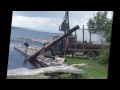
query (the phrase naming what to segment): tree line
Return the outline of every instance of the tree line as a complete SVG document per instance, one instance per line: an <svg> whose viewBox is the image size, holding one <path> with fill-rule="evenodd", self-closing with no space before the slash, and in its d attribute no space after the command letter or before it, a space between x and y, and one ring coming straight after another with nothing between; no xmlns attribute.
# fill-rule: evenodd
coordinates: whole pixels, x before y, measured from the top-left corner
<svg viewBox="0 0 120 90"><path fill-rule="evenodd" d="M113 18L111 18L111 19L107 17L108 13L108 11L99 11L96 13L97 14L92 17L94 18L90 18L87 23L88 29L89 29L90 37L90 41L88 42L91 42L91 33L98 33L100 37L105 38L106 43L111 43L111 38L112 30L112 26ZM101 45L101 52L100 57L99 55L96 59L98 63L104 64L108 64L109 60L109 58L110 48L105 48L103 49ZM100 34L100 32L103 32L103 35Z"/></svg>

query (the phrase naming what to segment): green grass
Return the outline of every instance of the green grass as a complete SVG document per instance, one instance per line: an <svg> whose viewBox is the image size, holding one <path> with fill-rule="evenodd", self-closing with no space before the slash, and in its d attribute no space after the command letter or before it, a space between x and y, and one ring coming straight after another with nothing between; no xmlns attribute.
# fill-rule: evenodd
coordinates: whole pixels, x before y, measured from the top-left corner
<svg viewBox="0 0 120 90"><path fill-rule="evenodd" d="M67 62L66 63L70 65L72 64L76 64L85 63L88 65L82 66L75 66L75 67L84 71L85 73L82 75L81 75L80 79L107 79L108 69L108 65L103 65L99 64L94 60L89 60L85 58L81 57L83 58L79 57L73 57L75 58L70 57L67 57ZM66 75L62 77L65 78L65 79L69 77L70 78L72 78L68 75Z"/></svg>

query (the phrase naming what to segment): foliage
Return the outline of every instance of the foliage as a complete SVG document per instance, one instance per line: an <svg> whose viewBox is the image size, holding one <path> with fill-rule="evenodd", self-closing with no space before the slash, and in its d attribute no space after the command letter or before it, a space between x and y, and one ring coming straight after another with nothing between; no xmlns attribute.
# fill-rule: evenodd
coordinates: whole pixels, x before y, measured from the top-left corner
<svg viewBox="0 0 120 90"><path fill-rule="evenodd" d="M108 48L101 48L100 53L100 54L97 58L96 56L96 60L95 58L96 62L98 62L100 64L109 64L109 57L110 49Z"/></svg>
<svg viewBox="0 0 120 90"><path fill-rule="evenodd" d="M102 12L98 11L100 12L97 12L96 16L95 14L94 17L89 19L88 24L87 22L88 29L92 31L92 33L100 32L101 31L105 31L106 28L105 28L108 21L107 15L107 11Z"/></svg>
<svg viewBox="0 0 120 90"><path fill-rule="evenodd" d="M109 12L106 11L102 12L98 11L100 12L97 12L96 16L95 14L94 17L89 19L87 25L90 33L91 30L92 33L105 32L102 34L104 35L100 35L100 33L99 34L99 36L102 36L100 37L105 38L106 42L109 43L110 43L111 39L112 29L112 22L113 20L112 19L108 19L107 17L107 13ZM109 60L109 56L110 50L109 49L111 48L103 48L101 47L100 53L101 51L100 57L99 55L96 59L98 63L103 64L108 64Z"/></svg>
<svg viewBox="0 0 120 90"><path fill-rule="evenodd" d="M105 29L106 27L105 35L104 36L106 40L106 41L110 43L111 39L112 31L112 21L114 20L110 19L109 19L107 23Z"/></svg>

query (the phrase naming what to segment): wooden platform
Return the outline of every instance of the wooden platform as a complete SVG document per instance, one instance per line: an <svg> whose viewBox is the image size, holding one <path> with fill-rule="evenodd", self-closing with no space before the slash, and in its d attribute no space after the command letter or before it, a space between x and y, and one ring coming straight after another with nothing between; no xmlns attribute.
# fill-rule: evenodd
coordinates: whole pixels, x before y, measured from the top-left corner
<svg viewBox="0 0 120 90"><path fill-rule="evenodd" d="M35 62L30 62L31 64L39 68L42 67L54 66L58 66L63 64L64 63L64 59L63 59L60 61L59 59L53 60L55 59L46 58L42 55L40 55L36 58L38 59L33 61ZM40 49L37 48L31 48L33 47L28 48L28 50L29 51L25 52L25 47L19 46L15 46L14 49L20 52L24 55L26 56L24 57L28 57L32 55L37 51Z"/></svg>
<svg viewBox="0 0 120 90"><path fill-rule="evenodd" d="M28 52L25 52L25 47L19 46L15 46L14 49L20 52L26 56L32 56L30 55L35 54L33 53L39 49L36 48L31 48L31 46L28 50Z"/></svg>

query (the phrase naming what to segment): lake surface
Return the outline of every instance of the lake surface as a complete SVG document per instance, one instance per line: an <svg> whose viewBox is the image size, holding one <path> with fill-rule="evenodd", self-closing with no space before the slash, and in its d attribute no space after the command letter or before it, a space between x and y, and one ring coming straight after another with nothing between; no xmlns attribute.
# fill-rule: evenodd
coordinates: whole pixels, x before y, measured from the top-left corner
<svg viewBox="0 0 120 90"><path fill-rule="evenodd" d="M34 38L39 39L43 39L50 40L51 42L53 34L52 33L48 33L36 31L22 30L12 29L11 32L10 44L9 49L8 65L8 69L14 69L22 67L25 67L30 69L34 69L36 67L33 67L33 66L29 64L29 61L26 65L22 65L24 61L25 58L23 54L15 50L14 51L14 46L19 45L20 45L25 41L23 40L20 40L19 37L24 38L32 38L36 39ZM26 41L29 43L30 47L35 47L41 49L43 45L41 43L33 42L30 40L25 40Z"/></svg>

